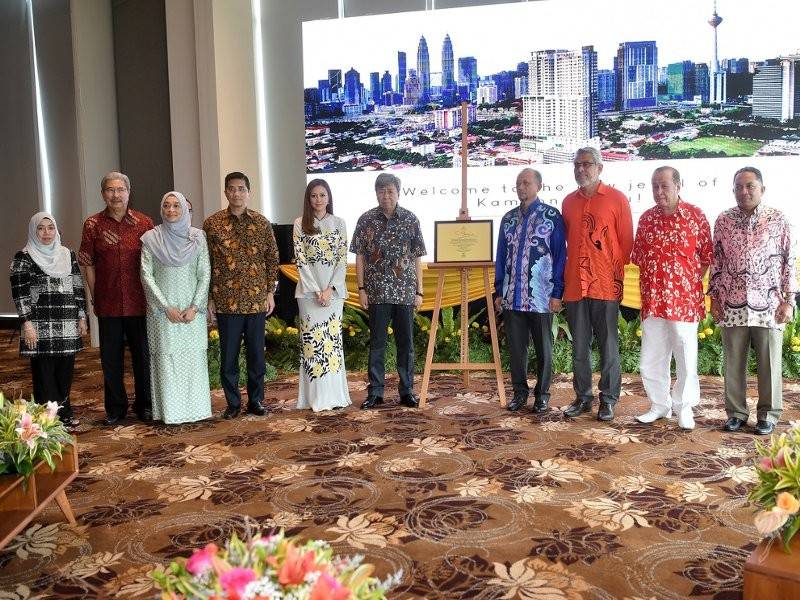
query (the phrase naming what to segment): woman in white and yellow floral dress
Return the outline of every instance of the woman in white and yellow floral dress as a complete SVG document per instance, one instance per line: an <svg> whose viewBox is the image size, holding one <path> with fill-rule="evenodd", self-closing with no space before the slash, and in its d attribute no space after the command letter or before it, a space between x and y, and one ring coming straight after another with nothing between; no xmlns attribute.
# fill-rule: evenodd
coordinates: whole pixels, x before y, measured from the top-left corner
<svg viewBox="0 0 800 600"><path fill-rule="evenodd" d="M348 294L345 282L347 254L347 239L345 221L332 214L332 198L329 185L323 179L313 179L305 190L303 216L295 220L293 233L295 257L299 278L296 293L300 316L300 371L298 408L312 408L315 412L348 406L351 402L347 383L342 342L341 323L344 300Z"/></svg>

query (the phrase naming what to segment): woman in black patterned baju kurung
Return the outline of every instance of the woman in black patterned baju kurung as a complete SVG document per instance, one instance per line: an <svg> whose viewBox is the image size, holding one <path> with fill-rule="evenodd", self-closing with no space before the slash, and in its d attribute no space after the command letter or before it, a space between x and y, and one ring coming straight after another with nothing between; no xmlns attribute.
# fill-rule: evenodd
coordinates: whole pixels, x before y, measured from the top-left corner
<svg viewBox="0 0 800 600"><path fill-rule="evenodd" d="M69 427L76 427L69 398L73 375L75 354L83 348L81 336L87 333L85 291L75 253L62 246L55 219L49 213L41 212L33 216L29 224L28 243L21 251L17 252L11 266L11 280L12 294L19 316L23 321L20 339L20 355L30 357L32 373L34 399L38 403L56 402L59 406L59 418Z"/></svg>

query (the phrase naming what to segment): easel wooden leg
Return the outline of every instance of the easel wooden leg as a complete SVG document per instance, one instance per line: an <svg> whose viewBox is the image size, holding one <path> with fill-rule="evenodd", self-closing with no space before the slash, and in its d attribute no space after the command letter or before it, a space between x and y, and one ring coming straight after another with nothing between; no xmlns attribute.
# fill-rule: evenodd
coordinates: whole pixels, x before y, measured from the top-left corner
<svg viewBox="0 0 800 600"><path fill-rule="evenodd" d="M439 270L438 277L436 295L430 330L422 383L419 400L419 407L423 409L426 405L427 396L436 341L436 334L438 327L438 323L442 300L445 278L445 274L444 270Z"/></svg>
<svg viewBox="0 0 800 600"><path fill-rule="evenodd" d="M71 506L64 490L55 495L55 500L62 512L66 518L70 525L77 525Z"/></svg>
<svg viewBox="0 0 800 600"><path fill-rule="evenodd" d="M485 293L492 347L498 394L501 407L505 407L507 405L503 378L501 361L495 316L494 305L492 299L488 267L483 267Z"/></svg>
<svg viewBox="0 0 800 600"><path fill-rule="evenodd" d="M460 354L460 360L462 371L463 384L465 389L470 388L470 372L467 366L469 359L468 302L468 280L469 270L466 268L461 268L461 299L460 329L461 333Z"/></svg>

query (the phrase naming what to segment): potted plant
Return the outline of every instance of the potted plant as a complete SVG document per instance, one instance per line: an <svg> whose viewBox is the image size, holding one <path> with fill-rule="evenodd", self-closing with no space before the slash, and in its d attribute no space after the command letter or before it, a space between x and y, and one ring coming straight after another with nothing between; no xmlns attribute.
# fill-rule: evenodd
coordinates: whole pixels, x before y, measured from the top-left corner
<svg viewBox="0 0 800 600"><path fill-rule="evenodd" d="M759 481L749 493L749 499L760 508L755 517L755 525L761 535L771 538L781 538L786 553L791 553L790 546L792 539L800 529L800 423L778 436L773 434L768 444L756 443L758 456L756 465Z"/></svg>
<svg viewBox="0 0 800 600"><path fill-rule="evenodd" d="M17 474L23 478L23 486L27 487L28 480L33 473L38 463L45 462L51 470L55 469L57 459L60 459L65 445L73 444L74 440L57 416L58 406L54 401L43 405L21 399L10 402L0 391L0 474Z"/></svg>
<svg viewBox="0 0 800 600"><path fill-rule="evenodd" d="M382 582L371 576L373 565L362 564L363 557L342 558L334 556L332 548L325 541L299 541L280 534L265 536L258 534L247 540L240 540L235 533L222 549L212 543L194 551L190 558L179 558L166 568L153 571L150 575L160 590L164 600L199 599L239 600L245 598L305 598L311 600L379 600L385 598L386 591L399 580L400 573Z"/></svg>

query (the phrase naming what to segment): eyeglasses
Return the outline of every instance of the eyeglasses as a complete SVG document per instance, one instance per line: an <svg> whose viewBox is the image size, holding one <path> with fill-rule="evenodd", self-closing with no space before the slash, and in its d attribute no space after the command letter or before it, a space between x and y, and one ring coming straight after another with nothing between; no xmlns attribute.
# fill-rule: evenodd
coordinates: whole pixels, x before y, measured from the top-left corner
<svg viewBox="0 0 800 600"><path fill-rule="evenodd" d="M761 189L761 184L757 182L750 182L744 185L738 184L734 186L734 192L740 192L744 190L751 192Z"/></svg>
<svg viewBox="0 0 800 600"><path fill-rule="evenodd" d="M596 162L592 161L582 161L580 162L574 162L574 166L576 169L579 168L587 169L597 164Z"/></svg>
<svg viewBox="0 0 800 600"><path fill-rule="evenodd" d="M127 193L129 190L126 188L105 188L103 191L104 193L119 194Z"/></svg>

